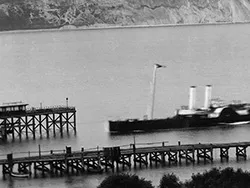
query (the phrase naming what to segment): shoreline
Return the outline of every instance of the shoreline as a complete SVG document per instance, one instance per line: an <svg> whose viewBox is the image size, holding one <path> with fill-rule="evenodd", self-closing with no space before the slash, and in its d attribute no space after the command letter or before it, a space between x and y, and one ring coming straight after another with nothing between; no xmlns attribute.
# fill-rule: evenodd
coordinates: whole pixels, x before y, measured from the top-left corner
<svg viewBox="0 0 250 188"><path fill-rule="evenodd" d="M225 22L205 23L201 23L181 24L168 24L148 25L130 25L124 26L120 25L114 26L89 26L91 27L86 26L82 26L78 27L74 26L74 28L63 28L63 27L44 29L24 29L4 31L0 31L0 34L13 34L30 33L30 32L34 33L39 32L37 33L44 32L60 32L71 31L98 30L118 29L128 29L147 28L151 28L170 27L174 27L193 26L207 26L214 25L218 26L223 25L232 25L245 24L249 24L250 22L250 21L245 21L243 22Z"/></svg>

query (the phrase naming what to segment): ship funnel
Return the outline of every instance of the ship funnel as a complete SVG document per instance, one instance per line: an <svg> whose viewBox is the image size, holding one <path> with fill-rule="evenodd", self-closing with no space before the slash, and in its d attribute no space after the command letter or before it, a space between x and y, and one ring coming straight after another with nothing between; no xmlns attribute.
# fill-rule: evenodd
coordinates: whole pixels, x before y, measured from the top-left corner
<svg viewBox="0 0 250 188"><path fill-rule="evenodd" d="M189 110L191 110L195 108L196 93L196 86L191 86L189 92Z"/></svg>
<svg viewBox="0 0 250 188"><path fill-rule="evenodd" d="M205 93L204 108L207 109L208 109L211 103L211 99L212 87L211 85L206 85L205 89Z"/></svg>

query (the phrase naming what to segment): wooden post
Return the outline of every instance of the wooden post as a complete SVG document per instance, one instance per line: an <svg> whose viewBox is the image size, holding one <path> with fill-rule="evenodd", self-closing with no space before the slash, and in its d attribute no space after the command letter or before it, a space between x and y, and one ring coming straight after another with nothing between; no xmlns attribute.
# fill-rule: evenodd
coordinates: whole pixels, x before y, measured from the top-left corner
<svg viewBox="0 0 250 188"><path fill-rule="evenodd" d="M39 115L39 128L40 138L42 138L42 124L41 115Z"/></svg>
<svg viewBox="0 0 250 188"><path fill-rule="evenodd" d="M66 171L66 161L64 160L64 161L58 161L58 170L59 170L60 176L63 176L63 173ZM63 168L63 165L65 165ZM65 168L64 168L65 167Z"/></svg>
<svg viewBox="0 0 250 188"><path fill-rule="evenodd" d="M26 139L28 139L29 123L28 120L28 116L26 114L25 118L25 122L26 130L25 128L26 134Z"/></svg>
<svg viewBox="0 0 250 188"><path fill-rule="evenodd" d="M133 152L134 160L134 167L136 170L136 148L135 144L132 144L133 148Z"/></svg>
<svg viewBox="0 0 250 188"><path fill-rule="evenodd" d="M210 155L210 161L213 162L213 147L211 145L210 151L211 149L210 153L211 157Z"/></svg>
<svg viewBox="0 0 250 188"><path fill-rule="evenodd" d="M18 121L19 133L19 139L21 142L22 138L22 133L21 120L20 122L21 117L20 117L16 120Z"/></svg>
<svg viewBox="0 0 250 188"><path fill-rule="evenodd" d="M202 149L203 155L204 164L206 164L207 153L207 149Z"/></svg>
<svg viewBox="0 0 250 188"><path fill-rule="evenodd" d="M223 161L224 153L223 149L224 148L220 147L220 155L221 163Z"/></svg>
<svg viewBox="0 0 250 188"><path fill-rule="evenodd" d="M197 149L197 162L199 165L200 161L200 149Z"/></svg>
<svg viewBox="0 0 250 188"><path fill-rule="evenodd" d="M63 128L62 117L62 113L59 114L60 122L60 134L62 138L63 136Z"/></svg>
<svg viewBox="0 0 250 188"><path fill-rule="evenodd" d="M148 153L145 154L146 164L146 169L148 166Z"/></svg>
<svg viewBox="0 0 250 188"><path fill-rule="evenodd" d="M4 181L6 178L5 173L6 175L6 165L4 163L2 166L2 172Z"/></svg>
<svg viewBox="0 0 250 188"><path fill-rule="evenodd" d="M179 150L178 155L179 153L179 163L181 166L181 152L184 150ZM181 144L180 140L179 142L178 140L178 146L182 145ZM177 156L176 155L176 157L177 157Z"/></svg>
<svg viewBox="0 0 250 188"><path fill-rule="evenodd" d="M5 117L3 122L4 124L4 130L3 141L7 141L7 124L6 119Z"/></svg>
<svg viewBox="0 0 250 188"><path fill-rule="evenodd" d="M244 147L244 160L246 160L247 156L246 151L246 147Z"/></svg>
<svg viewBox="0 0 250 188"><path fill-rule="evenodd" d="M239 158L239 150L238 152L239 148L240 147L236 146L236 158L238 162Z"/></svg>
<svg viewBox="0 0 250 188"><path fill-rule="evenodd" d="M152 167L152 153L150 151L149 155L149 159L150 167Z"/></svg>
<svg viewBox="0 0 250 188"><path fill-rule="evenodd" d="M32 163L29 163L29 175L30 177L32 173L31 168Z"/></svg>
<svg viewBox="0 0 250 188"><path fill-rule="evenodd" d="M54 161L53 166L54 164L54 173L57 177L58 174L59 165L58 167L58 161Z"/></svg>
<svg viewBox="0 0 250 188"><path fill-rule="evenodd" d="M56 136L56 132L55 128L56 124L55 126L56 123L55 116L54 112L52 116L53 116L52 124L53 128L53 134L55 138Z"/></svg>
<svg viewBox="0 0 250 188"><path fill-rule="evenodd" d="M142 156L143 155L139 154L139 166L141 169L142 165Z"/></svg>
<svg viewBox="0 0 250 188"><path fill-rule="evenodd" d="M8 173L11 173L12 172L13 162L13 154L11 153L9 154L7 154L8 168ZM6 169L5 168L5 170L6 170Z"/></svg>
<svg viewBox="0 0 250 188"><path fill-rule="evenodd" d="M74 116L74 133L76 136L76 114L77 113L73 112Z"/></svg>
<svg viewBox="0 0 250 188"><path fill-rule="evenodd" d="M129 155L129 165L130 163L129 168L131 171L131 165L132 167L131 162L131 155Z"/></svg>
<svg viewBox="0 0 250 188"><path fill-rule="evenodd" d="M114 160L112 158L111 161L112 165L111 163L112 172L114 173L114 168L115 170L114 165Z"/></svg>
<svg viewBox="0 0 250 188"><path fill-rule="evenodd" d="M193 164L195 163L195 149L193 145L192 150L192 152Z"/></svg>
<svg viewBox="0 0 250 188"><path fill-rule="evenodd" d="M69 162L71 170L71 174L74 174L74 160L72 158Z"/></svg>
<svg viewBox="0 0 250 188"><path fill-rule="evenodd" d="M76 159L75 163L76 161L76 173L78 176L79 172L79 161Z"/></svg>
<svg viewBox="0 0 250 188"><path fill-rule="evenodd" d="M81 151L81 157L82 169L82 173L84 170L84 148L82 146Z"/></svg>
<svg viewBox="0 0 250 188"><path fill-rule="evenodd" d="M68 112L66 112L66 124L67 134L69 134L69 121Z"/></svg>
<svg viewBox="0 0 250 188"><path fill-rule="evenodd" d="M49 121L48 116L50 115L46 114L46 134L48 139L49 137Z"/></svg>
<svg viewBox="0 0 250 188"><path fill-rule="evenodd" d="M65 161L66 167L66 171L68 175L69 173L69 159L68 161L66 157Z"/></svg>
<svg viewBox="0 0 250 188"><path fill-rule="evenodd" d="M39 163L42 164L42 177L45 177L45 166L44 162Z"/></svg>
<svg viewBox="0 0 250 188"><path fill-rule="evenodd" d="M36 135L35 134L36 130L35 132L35 116L33 114L32 119L32 127L33 135L33 139L35 139Z"/></svg>
<svg viewBox="0 0 250 188"><path fill-rule="evenodd" d="M156 168L158 164L158 159L157 152L154 153L155 163Z"/></svg>
<svg viewBox="0 0 250 188"><path fill-rule="evenodd" d="M53 161L51 161L49 162L50 168L50 172L51 176L54 176L54 168ZM52 151L52 150L51 149L51 151Z"/></svg>
<svg viewBox="0 0 250 188"><path fill-rule="evenodd" d="M22 171L21 164L22 163L18 163L18 169L17 169L19 173Z"/></svg>
<svg viewBox="0 0 250 188"><path fill-rule="evenodd" d="M34 162L34 176L36 179L37 175L36 166L36 162Z"/></svg>
<svg viewBox="0 0 250 188"><path fill-rule="evenodd" d="M184 150L179 150L178 153L179 163L181 166L182 153L183 152L184 154ZM187 152L187 151L186 150L186 152ZM186 159L187 159L187 158L186 157Z"/></svg>
<svg viewBox="0 0 250 188"><path fill-rule="evenodd" d="M14 142L15 139L15 129L14 124L13 117L11 117L11 122L12 134L12 138Z"/></svg>

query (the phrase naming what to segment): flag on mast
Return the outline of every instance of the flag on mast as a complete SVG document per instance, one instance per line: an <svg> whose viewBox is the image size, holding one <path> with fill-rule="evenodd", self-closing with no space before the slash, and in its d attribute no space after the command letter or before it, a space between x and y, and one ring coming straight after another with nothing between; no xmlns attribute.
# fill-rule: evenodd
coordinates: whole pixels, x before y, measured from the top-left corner
<svg viewBox="0 0 250 188"><path fill-rule="evenodd" d="M163 68L167 67L165 65L161 65L156 63L155 65L154 63L153 77L153 81L151 87L151 91L152 99L150 109L148 116L149 119L153 119L154 104L155 96L155 92L156 78L156 74L157 68Z"/></svg>
<svg viewBox="0 0 250 188"><path fill-rule="evenodd" d="M165 68L166 66L165 65L155 64L156 66L156 68Z"/></svg>

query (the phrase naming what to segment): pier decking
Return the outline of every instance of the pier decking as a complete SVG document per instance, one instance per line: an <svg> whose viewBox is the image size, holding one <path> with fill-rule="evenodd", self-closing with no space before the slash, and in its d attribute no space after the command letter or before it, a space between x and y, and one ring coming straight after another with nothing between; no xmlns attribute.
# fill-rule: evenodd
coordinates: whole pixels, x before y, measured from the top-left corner
<svg viewBox="0 0 250 188"><path fill-rule="evenodd" d="M18 138L21 141L23 137L27 139L31 137L31 138L35 139L37 137L37 133L40 137L50 137L50 134L53 134L54 137L58 131L62 137L65 130L68 134L70 129L73 129L74 133L76 133L76 111L75 107L57 106L58 107L36 108L32 108L28 110L18 112L6 112L0 114L0 133L2 140L7 140L10 136L10 139L14 140Z"/></svg>
<svg viewBox="0 0 250 188"><path fill-rule="evenodd" d="M158 146L153 146L139 147L134 144L123 146L98 148L85 151L83 147L80 151L71 151L71 147L66 147L66 150L62 150L42 152L43 151L23 153L22 156L16 157L17 154L9 154L0 160L0 165L2 165L2 171L4 179L14 171L23 174L35 175L34 177L42 176L43 177L48 176L67 175L83 173L96 173L104 171L112 171L112 172L134 168L140 168L155 165L169 166L184 162L184 160L186 164L193 163L193 164L202 162L206 163L213 162L214 158L214 151L219 152L221 161L225 160L228 161L230 156L229 154L229 150L235 149L235 155L237 160L242 159L247 160L247 149L250 145L250 142L221 143L195 144L189 144L181 145L180 142L176 145L166 145L166 141L159 144L157 142Z"/></svg>

